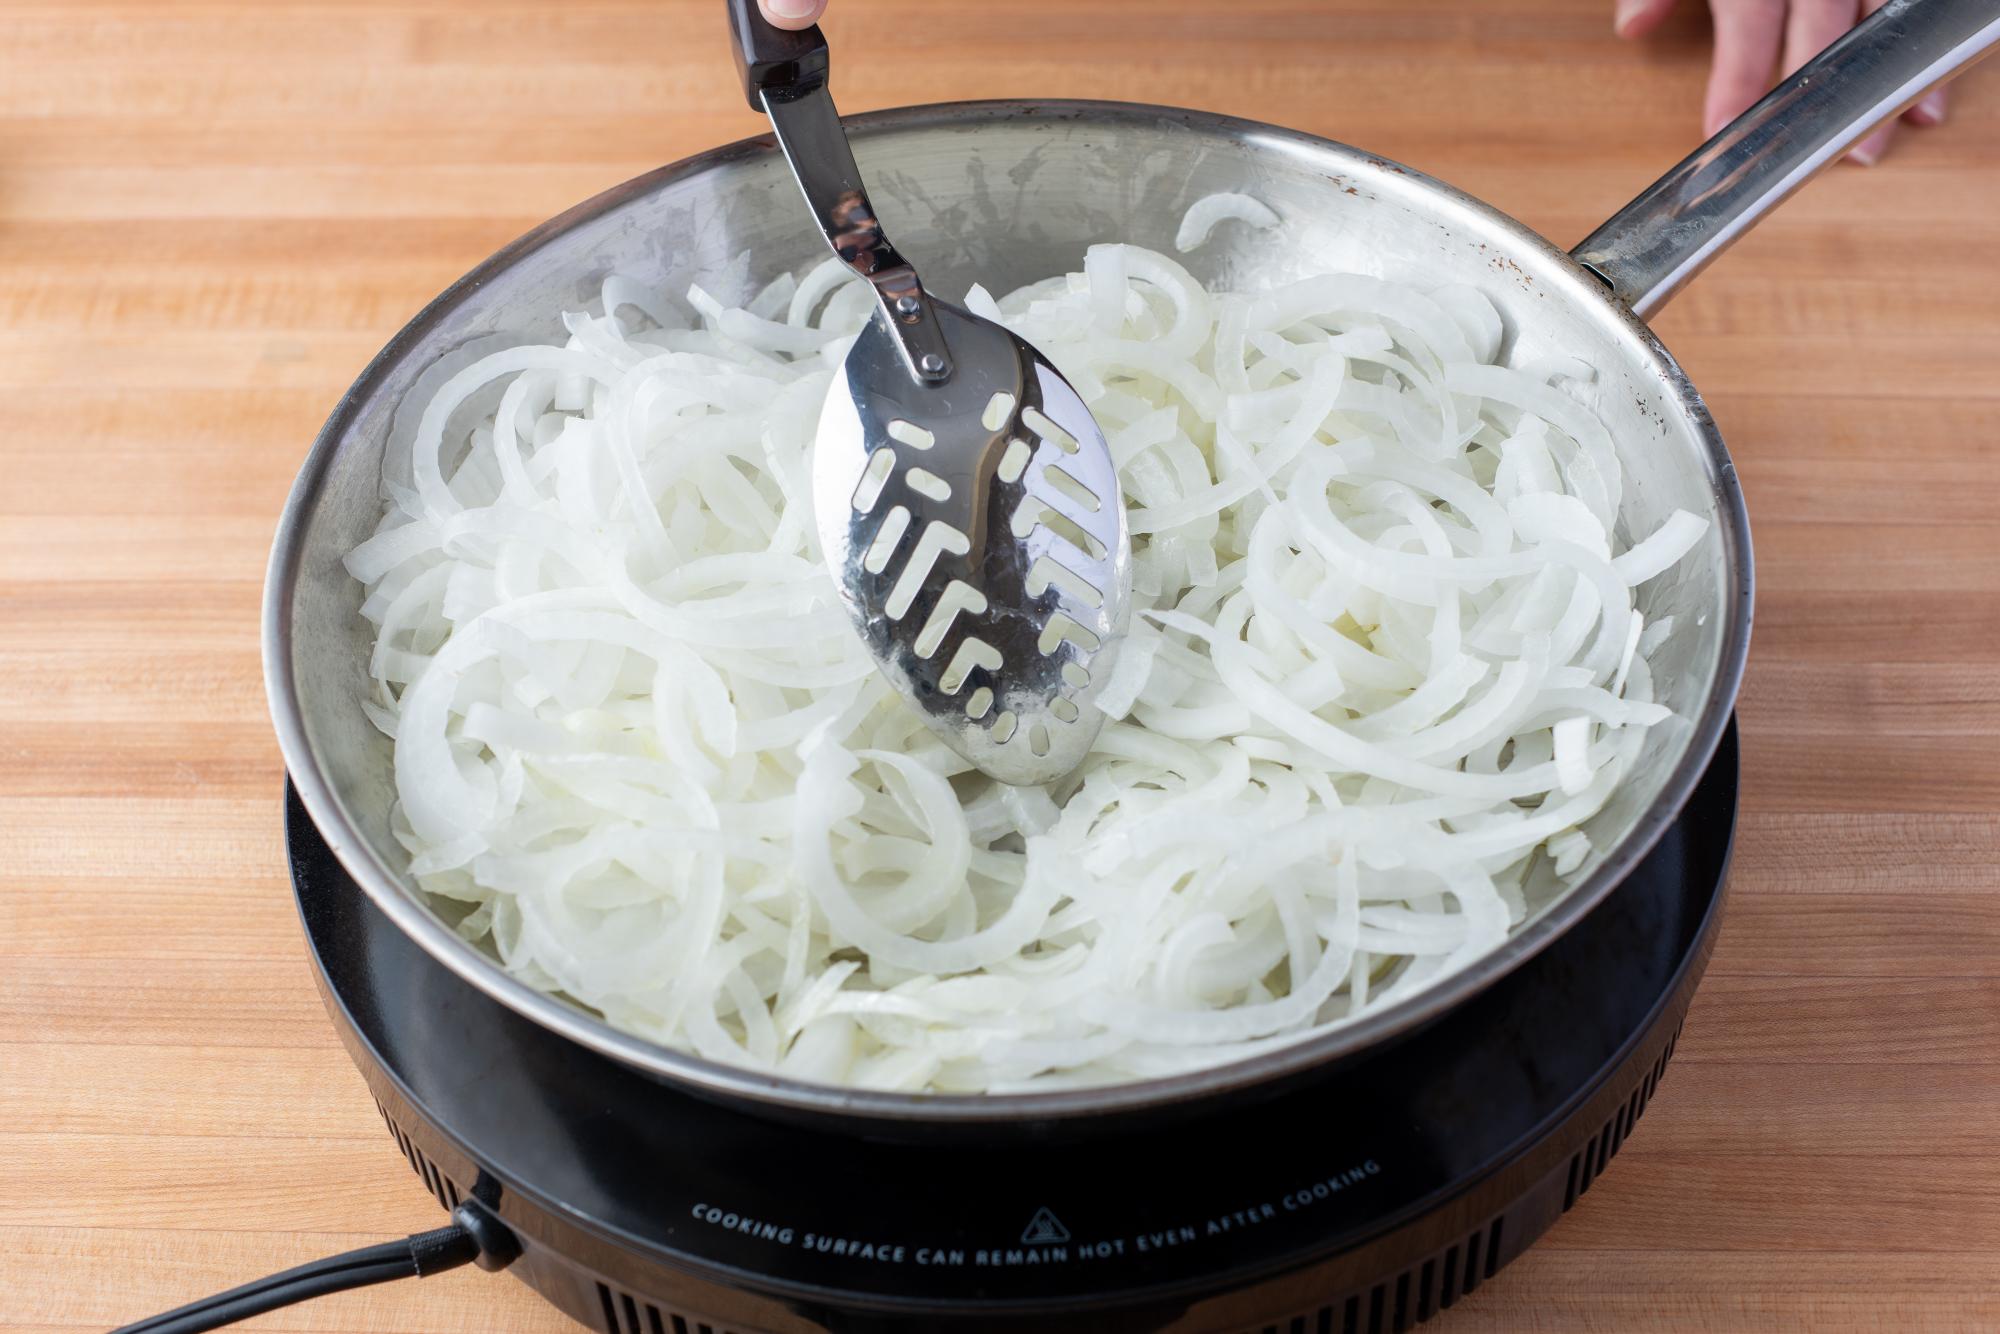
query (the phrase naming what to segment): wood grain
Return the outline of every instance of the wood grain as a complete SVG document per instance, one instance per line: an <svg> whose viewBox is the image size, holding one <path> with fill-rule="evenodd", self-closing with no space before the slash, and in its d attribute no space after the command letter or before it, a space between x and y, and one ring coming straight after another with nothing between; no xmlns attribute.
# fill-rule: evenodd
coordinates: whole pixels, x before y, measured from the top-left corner
<svg viewBox="0 0 2000 1334"><path fill-rule="evenodd" d="M431 1224L436 1212L390 1147L312 992L283 876L277 757L256 666L258 589L270 530L307 440L365 359L436 290L527 226L643 169L760 128L738 102L713 0L215 0L0 2L0 1331L98 1330L261 1273ZM1744 702L1745 812L1727 927L1662 1096L1604 1180L1527 1256L1438 1323L1445 1330L2000 1328L2000 459L1991 422L2000 392L2000 79L1969 79L1944 129L1909 135L1884 165L1822 178L1706 275L1658 321L1731 440L1755 516L1760 582L1758 637ZM1010 0L1005 6L834 0L844 106L1004 95L1159 99L1283 123L1368 146L1482 195L1560 241L1573 241L1692 145L1707 36L1695 4L1643 47L1611 38L1608 1ZM532 1334L571 1328L518 1285L471 1273L333 1298L256 1322L262 1330Z"/></svg>

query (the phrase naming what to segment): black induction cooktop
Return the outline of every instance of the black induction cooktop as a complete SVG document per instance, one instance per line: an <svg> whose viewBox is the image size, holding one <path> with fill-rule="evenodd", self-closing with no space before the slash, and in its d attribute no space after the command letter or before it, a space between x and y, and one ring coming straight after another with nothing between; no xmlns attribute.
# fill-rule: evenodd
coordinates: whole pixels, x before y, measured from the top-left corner
<svg viewBox="0 0 2000 1334"><path fill-rule="evenodd" d="M400 934L339 868L294 796L286 813L294 883L326 1002L400 1149L444 1207L477 1195L517 1234L523 1253L509 1269L572 1317L607 1334L714 1334L768 1330L888 1331L951 1328L1118 1331L1171 1328L1365 1334L1404 1329L1453 1305L1528 1246L1585 1192L1631 1132L1657 1089L1712 943L1736 818L1737 752L1733 727L1683 814L1639 867L1598 909L1530 962L1422 1031L1270 1096L1107 1122L1030 1124L938 1142L809 1125L699 1098L543 1030L470 987Z"/></svg>

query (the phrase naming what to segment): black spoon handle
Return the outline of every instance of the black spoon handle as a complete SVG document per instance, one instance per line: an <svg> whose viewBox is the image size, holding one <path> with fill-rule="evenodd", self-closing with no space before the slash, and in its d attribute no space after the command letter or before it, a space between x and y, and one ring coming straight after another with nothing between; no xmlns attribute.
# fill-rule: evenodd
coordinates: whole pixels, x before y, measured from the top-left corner
<svg viewBox="0 0 2000 1334"><path fill-rule="evenodd" d="M827 83L829 68L828 48L818 25L797 31L778 28L763 17L756 0L727 0L734 50L747 102L754 111L765 111L764 91L808 87Z"/></svg>

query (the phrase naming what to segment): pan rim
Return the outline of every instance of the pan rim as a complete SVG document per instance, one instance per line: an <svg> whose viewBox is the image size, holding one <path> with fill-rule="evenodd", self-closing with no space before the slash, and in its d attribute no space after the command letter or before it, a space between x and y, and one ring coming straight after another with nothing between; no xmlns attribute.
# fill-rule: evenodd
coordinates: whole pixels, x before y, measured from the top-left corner
<svg viewBox="0 0 2000 1334"><path fill-rule="evenodd" d="M1499 210L1423 173L1330 139L1219 113L1115 101L994 99L897 107L844 118L859 140L911 131L962 128L1013 117L1126 124L1167 122L1279 152L1448 203L1548 261L1573 282L1577 301L1595 301L1634 338L1701 440L1715 496L1725 560L1723 635L1715 677L1681 755L1651 804L1595 871L1495 949L1457 973L1353 1024L1255 1056L1171 1076L1049 1092L958 1094L892 1093L812 1083L716 1062L622 1031L576 1003L536 990L507 973L404 888L353 822L324 776L307 734L293 672L292 613L306 534L339 443L381 379L446 315L497 273L600 215L676 181L732 162L777 152L770 134L738 140L636 176L564 211L502 247L434 297L383 346L344 393L312 443L281 514L267 568L262 608L262 658L267 697L285 766L303 804L342 867L385 914L432 957L495 1001L585 1047L698 1093L785 1109L891 1123L1065 1121L1136 1112L1242 1091L1326 1067L1421 1029L1535 956L1603 900L1654 846L1680 813L1716 751L1733 710L1747 658L1755 593L1748 517L1734 465L1700 394L1655 334L1567 252Z"/></svg>

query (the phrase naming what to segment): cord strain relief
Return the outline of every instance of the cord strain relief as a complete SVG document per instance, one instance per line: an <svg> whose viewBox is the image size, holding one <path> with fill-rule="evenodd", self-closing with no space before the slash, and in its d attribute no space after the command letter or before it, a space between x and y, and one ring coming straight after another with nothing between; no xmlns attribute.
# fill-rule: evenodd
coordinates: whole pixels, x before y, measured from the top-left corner
<svg viewBox="0 0 2000 1334"><path fill-rule="evenodd" d="M481 1248L470 1230L454 1224L438 1229L413 1235L407 1240L417 1277L423 1277L467 1264L478 1258Z"/></svg>
<svg viewBox="0 0 2000 1334"><path fill-rule="evenodd" d="M477 1197L468 1197L460 1202L452 1215L456 1226L473 1240L475 1251L473 1258L479 1267L490 1272L496 1272L507 1267L523 1252L520 1240L498 1217L489 1206Z"/></svg>

